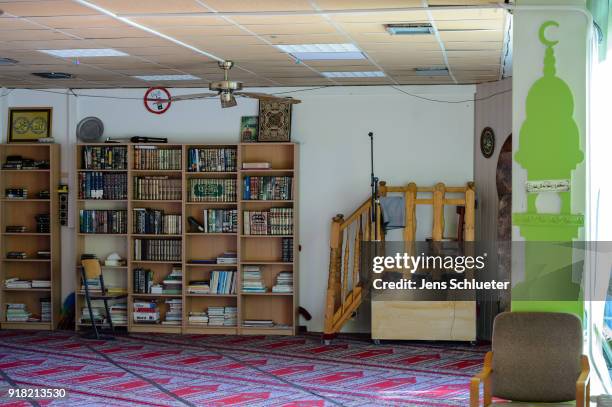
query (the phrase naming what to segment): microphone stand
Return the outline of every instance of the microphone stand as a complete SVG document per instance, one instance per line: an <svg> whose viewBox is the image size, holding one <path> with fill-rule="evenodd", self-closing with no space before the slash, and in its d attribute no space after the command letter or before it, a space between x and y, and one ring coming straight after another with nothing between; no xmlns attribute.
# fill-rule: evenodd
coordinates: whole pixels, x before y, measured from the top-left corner
<svg viewBox="0 0 612 407"><path fill-rule="evenodd" d="M378 233L378 219L376 211L376 205L378 202L378 185L379 179L375 176L374 171L374 155L373 132L369 132L368 135L370 139L370 145L371 167L371 206L372 210L371 217L371 221L374 225L374 240L377 241L379 240Z"/></svg>

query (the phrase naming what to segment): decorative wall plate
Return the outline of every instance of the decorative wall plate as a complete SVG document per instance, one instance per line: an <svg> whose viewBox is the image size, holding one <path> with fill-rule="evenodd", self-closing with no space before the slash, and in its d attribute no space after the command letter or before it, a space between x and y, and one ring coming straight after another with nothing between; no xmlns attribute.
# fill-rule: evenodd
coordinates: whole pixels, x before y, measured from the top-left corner
<svg viewBox="0 0 612 407"><path fill-rule="evenodd" d="M485 158L489 158L493 155L495 148L495 135L493 129L489 127L485 127L481 132L480 143L481 152Z"/></svg>

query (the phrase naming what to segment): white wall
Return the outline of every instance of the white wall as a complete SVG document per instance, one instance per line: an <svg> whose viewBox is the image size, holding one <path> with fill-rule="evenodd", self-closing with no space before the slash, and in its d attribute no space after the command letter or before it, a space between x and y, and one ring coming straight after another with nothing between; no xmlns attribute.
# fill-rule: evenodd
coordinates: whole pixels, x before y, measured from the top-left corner
<svg viewBox="0 0 612 407"><path fill-rule="evenodd" d="M374 131L376 141L375 162L377 176L391 184L402 184L412 181L425 185L441 181L450 184L461 184L473 178L473 124L474 114L472 102L450 104L423 101L401 93L391 87L337 87L294 93L304 102L294 107L292 126L293 141L301 144L300 171L300 241L302 248L300 259L300 303L314 315L307 327L313 331L322 331L329 251L329 227L331 218L337 213L349 214L369 195L369 131ZM62 169L65 178L73 179L75 134L76 122L87 116L98 116L105 124L105 136L128 136L139 135L168 137L172 142L238 142L240 115L257 115L257 102L240 98L238 107L221 110L217 99L174 103L166 114L156 115L147 112L142 104L143 89L126 90L81 90L76 93L101 96L123 97L132 99L114 99L66 96L36 91L15 90L3 99L0 120L7 118L6 108L10 106L54 106L53 135L62 145ZM402 87L407 91L432 98L446 100L472 100L474 92L474 86ZM62 235L63 296L74 289L74 249L73 228L63 228ZM429 222L426 215L420 220L419 236L428 236ZM199 89L171 89L172 95L203 91ZM367 329L363 322L357 321L350 329ZM280 92L289 89L267 88L259 91Z"/></svg>

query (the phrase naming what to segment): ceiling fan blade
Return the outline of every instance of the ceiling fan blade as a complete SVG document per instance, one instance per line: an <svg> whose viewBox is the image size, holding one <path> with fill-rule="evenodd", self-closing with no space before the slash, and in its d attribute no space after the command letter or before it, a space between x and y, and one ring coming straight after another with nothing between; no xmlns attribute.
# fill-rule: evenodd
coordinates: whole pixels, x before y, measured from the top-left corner
<svg viewBox="0 0 612 407"><path fill-rule="evenodd" d="M215 97L219 94L215 93L198 93L196 94L190 94L184 95L172 96L170 100L173 102L176 101L191 100L208 98L213 97Z"/></svg>
<svg viewBox="0 0 612 407"><path fill-rule="evenodd" d="M222 97L225 95L220 96L220 100L222 108L226 108L233 107L237 105L237 102L235 98L232 94L228 94L230 95L226 97Z"/></svg>
<svg viewBox="0 0 612 407"><path fill-rule="evenodd" d="M276 100L280 102L295 104L301 103L301 100L292 98L283 97L279 97L269 94L260 93L252 92L235 92L234 95L250 98L260 99L267 100Z"/></svg>

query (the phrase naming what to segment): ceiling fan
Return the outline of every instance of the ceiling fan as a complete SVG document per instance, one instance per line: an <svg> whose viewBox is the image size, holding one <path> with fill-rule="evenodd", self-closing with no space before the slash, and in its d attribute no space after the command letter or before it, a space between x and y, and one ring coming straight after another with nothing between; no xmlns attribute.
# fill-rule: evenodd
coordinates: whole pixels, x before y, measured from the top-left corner
<svg viewBox="0 0 612 407"><path fill-rule="evenodd" d="M235 96L264 100L269 100L287 103L296 104L301 102L300 100L288 97L278 97L269 94L252 92L242 92L243 85L242 82L234 81L229 80L229 71L234 65L234 61L223 61L218 63L219 67L224 71L224 79L221 81L209 82L209 89L217 93L200 93L175 96L171 97L171 102L178 101L199 99L210 98L219 96L222 108L232 107L237 105Z"/></svg>

